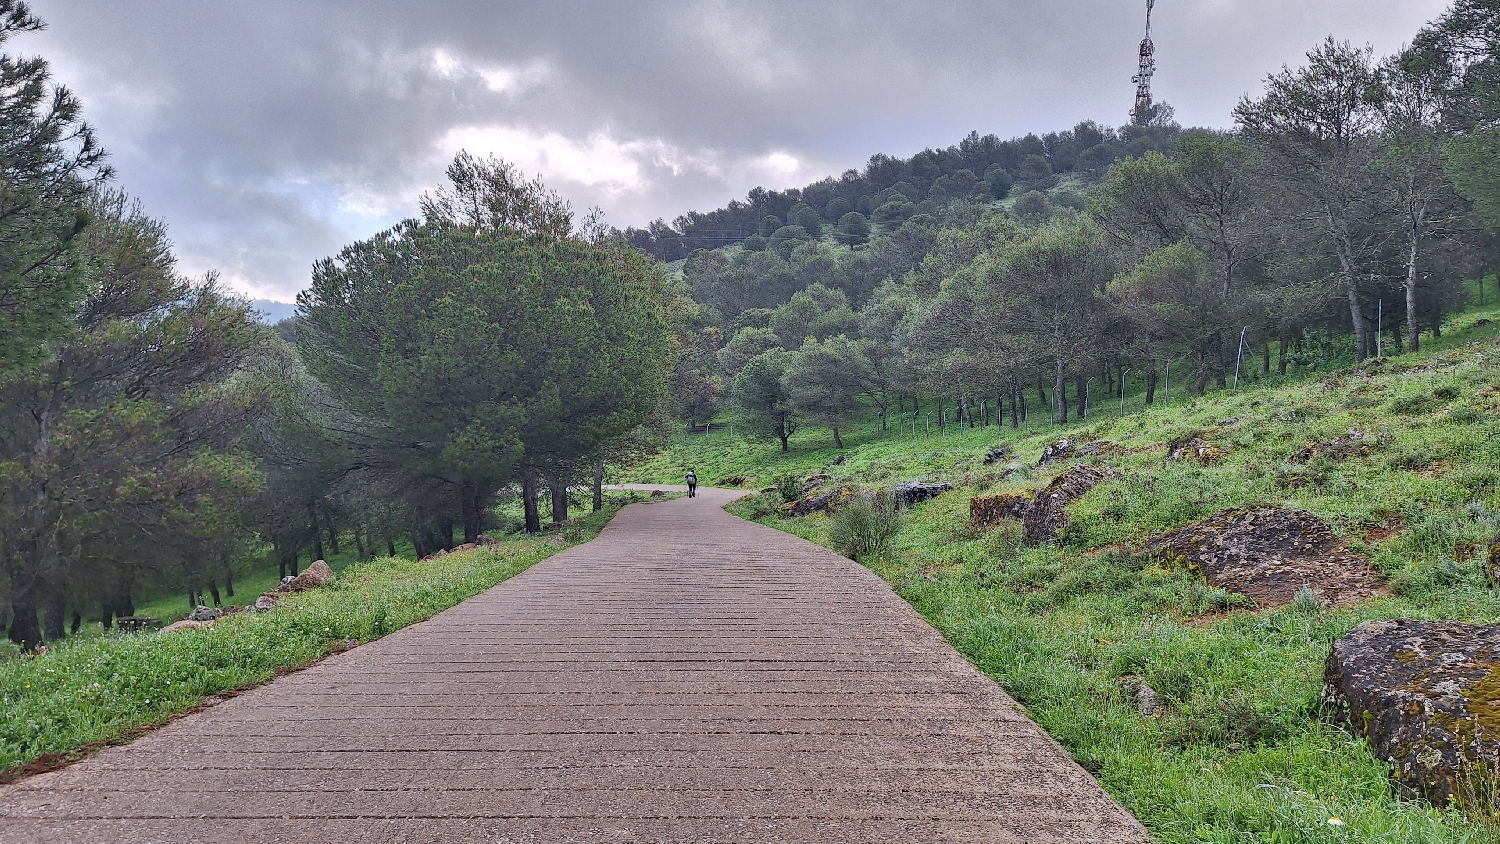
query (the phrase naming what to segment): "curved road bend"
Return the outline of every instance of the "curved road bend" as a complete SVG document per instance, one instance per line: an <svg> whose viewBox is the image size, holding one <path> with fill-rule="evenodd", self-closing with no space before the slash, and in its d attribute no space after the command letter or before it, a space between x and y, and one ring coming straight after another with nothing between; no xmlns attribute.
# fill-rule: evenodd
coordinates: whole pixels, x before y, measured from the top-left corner
<svg viewBox="0 0 1500 844"><path fill-rule="evenodd" d="M1147 833L993 683L971 666L876 576L846 559L782 532L737 519L719 509L741 493L702 488L700 498L629 506L594 542L571 549L448 611L70 766L0 789L0 841L4 844L146 842L497 842L992 842L1146 842Z"/></svg>

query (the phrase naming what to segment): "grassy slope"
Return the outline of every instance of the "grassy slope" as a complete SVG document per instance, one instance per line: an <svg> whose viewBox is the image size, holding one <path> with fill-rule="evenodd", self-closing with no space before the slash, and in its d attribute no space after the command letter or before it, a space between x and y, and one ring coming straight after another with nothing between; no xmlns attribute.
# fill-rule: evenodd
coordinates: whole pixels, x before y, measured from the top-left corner
<svg viewBox="0 0 1500 844"><path fill-rule="evenodd" d="M617 508L610 508L577 521L560 535L508 537L497 546L447 556L425 563L391 557L345 567L331 586L292 597L272 612L235 614L208 627L171 633L116 634L67 640L46 656L0 662L0 771L33 761L44 754L67 754L84 745L113 740L197 706L205 697L271 679L276 673L299 668L334 651L371 640L427 618L517 574L562 549L594 537Z"/></svg>
<svg viewBox="0 0 1500 844"><path fill-rule="evenodd" d="M1500 317L1489 310L1459 316L1444 341L1428 351L1281 386L1260 386L1063 428L1040 424L1019 432L990 428L939 436L854 439L844 454L825 448L826 431L806 431L788 456L769 445L714 435L685 438L633 472L643 482L670 482L691 464L705 481L748 474L761 487L783 474L828 471L836 478L872 485L907 479L951 480L962 488L913 510L890 553L865 561L978 666L1000 683L1165 842L1324 841L1499 841L1491 826L1391 797L1385 768L1352 737L1319 721L1316 708L1328 643L1365 619L1400 617L1500 622L1500 604L1481 576L1475 553L1494 534L1466 509L1472 501L1500 511L1500 349L1494 326L1472 327L1478 319ZM1250 612L1186 572L1164 570L1135 552L1149 535L1246 503L1302 507L1321 515L1386 574L1396 595L1342 611L1292 606L1269 612ZM1043 444L1063 435L1108 439L1124 447L1101 459L1121 473L1073 506L1071 523L1058 544L1030 550L1020 545L1016 525L978 532L966 527L969 500L978 493L1036 488L1062 467L1034 468ZM1353 429L1380 432L1381 443L1370 456L1299 464L1287 460L1297 449ZM1228 454L1222 463L1166 462L1164 442L1201 429ZM826 518L785 521L769 514L774 502L767 496L737 504L740 513L828 545ZM1118 678L1141 675L1172 704L1160 718L1141 717L1131 707ZM982 465L985 448L1009 443L1019 458L1008 467Z"/></svg>

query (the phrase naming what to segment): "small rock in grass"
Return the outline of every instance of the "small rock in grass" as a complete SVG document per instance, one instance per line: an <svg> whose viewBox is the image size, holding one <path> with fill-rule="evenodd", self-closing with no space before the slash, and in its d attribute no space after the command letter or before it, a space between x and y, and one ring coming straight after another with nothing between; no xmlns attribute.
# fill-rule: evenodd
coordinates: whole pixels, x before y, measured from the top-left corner
<svg viewBox="0 0 1500 844"><path fill-rule="evenodd" d="M163 634L180 631L180 630L201 628L209 625L211 622L198 621L190 619L185 619L161 628L160 633Z"/></svg>
<svg viewBox="0 0 1500 844"><path fill-rule="evenodd" d="M278 588L277 592L291 593L305 591L319 587L333 580L335 576L331 568L324 560L317 560L295 577L282 583Z"/></svg>
<svg viewBox="0 0 1500 844"><path fill-rule="evenodd" d="M1452 797L1463 803L1484 799L1493 789L1493 773L1500 765L1500 625L1476 625L1445 621L1429 622L1402 619L1364 622L1335 643L1325 665L1323 707L1337 724L1364 738L1375 755L1393 765L1393 781L1407 796L1424 797L1441 808Z"/></svg>
<svg viewBox="0 0 1500 844"><path fill-rule="evenodd" d="M1072 457L1077 450L1077 441L1071 438L1062 438L1045 446L1039 462L1040 467Z"/></svg>
<svg viewBox="0 0 1500 844"><path fill-rule="evenodd" d="M253 606L254 610L259 611L266 611L274 608L279 603L281 596L276 593L265 593L258 597Z"/></svg>
<svg viewBox="0 0 1500 844"><path fill-rule="evenodd" d="M1157 692L1147 683L1143 679L1136 677L1121 678L1121 682L1131 699L1132 704L1138 713L1145 717L1158 717L1166 710L1166 704Z"/></svg>
<svg viewBox="0 0 1500 844"><path fill-rule="evenodd" d="M782 506L783 516L790 518L801 517L820 512L828 512L848 501L853 495L852 488L845 486L833 489L818 491Z"/></svg>
<svg viewBox="0 0 1500 844"><path fill-rule="evenodd" d="M991 465L1010 458L1010 452L1008 448L1004 446L998 446L987 451L982 462L986 465Z"/></svg>
<svg viewBox="0 0 1500 844"><path fill-rule="evenodd" d="M466 543L453 548L449 553L459 553L474 550L478 548L480 544L474 543Z"/></svg>
<svg viewBox="0 0 1500 844"><path fill-rule="evenodd" d="M223 614L220 610L205 606L200 605L194 609L194 611L188 615L187 620L202 622L210 622L215 620Z"/></svg>

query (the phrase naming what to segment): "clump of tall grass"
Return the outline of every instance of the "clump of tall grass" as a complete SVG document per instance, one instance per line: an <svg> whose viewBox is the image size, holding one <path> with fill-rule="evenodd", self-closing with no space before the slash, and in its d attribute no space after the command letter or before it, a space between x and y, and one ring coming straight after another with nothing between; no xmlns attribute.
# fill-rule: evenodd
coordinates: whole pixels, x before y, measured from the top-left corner
<svg viewBox="0 0 1500 844"><path fill-rule="evenodd" d="M829 536L831 543L841 554L855 560L882 553L889 548L891 541L900 529L903 518L898 499L888 491L855 493L840 507L831 514Z"/></svg>
<svg viewBox="0 0 1500 844"><path fill-rule="evenodd" d="M777 479L777 489L783 501L789 503L798 500L803 495L803 482L797 475L787 475Z"/></svg>

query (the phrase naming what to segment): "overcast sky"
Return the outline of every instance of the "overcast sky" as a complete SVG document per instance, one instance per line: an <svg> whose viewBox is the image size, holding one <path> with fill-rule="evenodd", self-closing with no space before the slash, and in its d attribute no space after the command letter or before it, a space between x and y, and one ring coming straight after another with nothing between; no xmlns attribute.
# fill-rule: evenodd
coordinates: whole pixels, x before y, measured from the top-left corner
<svg viewBox="0 0 1500 844"><path fill-rule="evenodd" d="M50 30L11 42L9 51L46 55L60 80L79 93L118 170L120 184L168 222L185 272L217 269L237 290L287 302L305 285L312 262L415 212L417 197L440 184L444 165L459 148L502 156L543 177L579 209L597 205L620 227L720 206L757 185L784 189L862 165L873 152L909 155L927 146L950 146L972 129L1005 137L1069 127L1083 118L1118 126L1131 107L1136 47L1144 24L1144 0L996 0L946 3L825 0L795 2L566 2L335 0L32 0ZM1156 11L1157 95L1173 103L1183 125L1226 126L1235 101L1330 33L1389 53L1447 5L1443 0L1159 0Z"/></svg>

